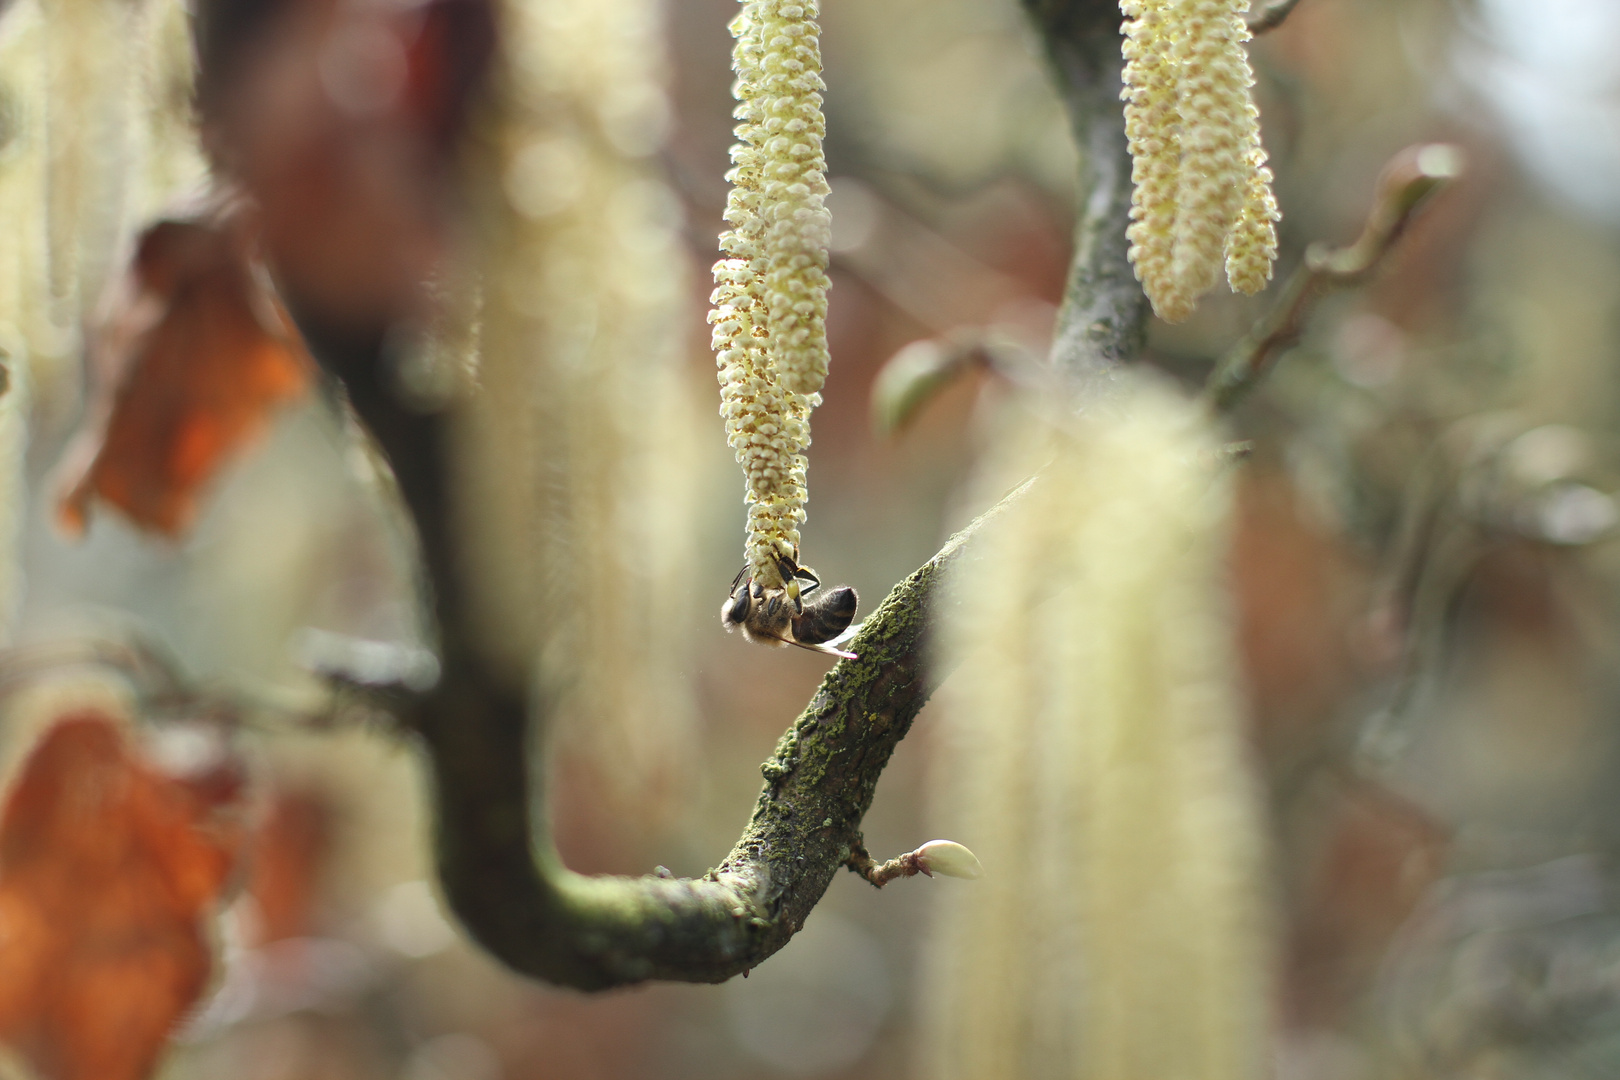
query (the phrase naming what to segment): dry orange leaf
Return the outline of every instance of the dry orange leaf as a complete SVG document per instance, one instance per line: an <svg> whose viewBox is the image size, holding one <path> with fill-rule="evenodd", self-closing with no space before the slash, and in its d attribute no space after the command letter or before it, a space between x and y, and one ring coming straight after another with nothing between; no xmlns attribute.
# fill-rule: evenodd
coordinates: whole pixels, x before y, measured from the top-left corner
<svg viewBox="0 0 1620 1080"><path fill-rule="evenodd" d="M314 366L290 321L273 296L263 271L253 260L240 210L156 223L141 236L127 272L110 295L88 346L95 392L82 431L64 459L59 521L72 535L83 533L91 501L98 498L120 509L135 525L174 537L193 520L201 490L230 455L263 430L273 408L304 393Z"/></svg>
<svg viewBox="0 0 1620 1080"><path fill-rule="evenodd" d="M169 1034L207 985L212 960L204 924L231 872L241 840L234 812L241 795L241 773L228 758L189 778L166 775L142 759L113 720L95 712L65 715L50 728L28 758L0 819L0 1038L48 1080L140 1080L151 1073Z"/></svg>

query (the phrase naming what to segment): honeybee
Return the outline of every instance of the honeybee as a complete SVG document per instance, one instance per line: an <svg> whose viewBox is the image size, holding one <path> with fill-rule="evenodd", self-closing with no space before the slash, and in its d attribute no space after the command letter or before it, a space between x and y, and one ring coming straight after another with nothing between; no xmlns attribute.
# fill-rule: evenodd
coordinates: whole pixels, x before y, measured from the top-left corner
<svg viewBox="0 0 1620 1080"><path fill-rule="evenodd" d="M851 624L859 604L855 589L842 585L810 598L822 585L814 571L798 566L793 559L783 556L777 562L786 587L766 589L747 575L747 565L734 578L730 593L722 608L722 622L728 632L740 627L746 640L775 646L790 645L854 660L856 655L836 647L853 635Z"/></svg>

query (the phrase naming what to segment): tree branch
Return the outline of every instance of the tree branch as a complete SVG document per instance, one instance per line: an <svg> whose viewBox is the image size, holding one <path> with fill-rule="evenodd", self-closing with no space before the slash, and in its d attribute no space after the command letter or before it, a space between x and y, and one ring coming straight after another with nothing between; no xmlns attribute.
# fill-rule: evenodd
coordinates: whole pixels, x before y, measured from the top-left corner
<svg viewBox="0 0 1620 1080"><path fill-rule="evenodd" d="M972 552L972 537L1027 485L950 540L941 551L891 591L849 646L860 658L838 662L762 768L765 783L748 826L727 858L701 879L586 877L563 868L539 814L541 779L529 765L549 707L480 653L458 576L465 562L451 518L448 417L415 412L395 399L381 361L383 335L342 334L321 326L290 296L314 355L346 386L350 402L392 465L402 498L417 526L440 637L441 682L399 709L402 722L419 735L432 774L438 872L449 904L467 931L500 961L527 975L590 991L652 979L715 982L749 971L787 942L861 843L859 828L885 764L943 674L928 662L927 643L941 612L941 578ZM1119 104L1119 14L1112 0L1040 0L1029 5L1048 41L1083 148L1082 190L1089 192L1051 364L1079 384L1093 383L1140 348L1145 302L1124 258L1130 182Z"/></svg>
<svg viewBox="0 0 1620 1080"><path fill-rule="evenodd" d="M1043 37L1080 153L1079 189L1084 199L1075 233L1074 254L1054 337L1051 361L1081 402L1101 391L1119 365L1139 355L1144 342L1147 302L1127 258L1126 236L1132 192L1131 169L1120 98L1122 84L1121 13L1115 0L1024 0L1024 6Z"/></svg>
<svg viewBox="0 0 1620 1080"><path fill-rule="evenodd" d="M563 868L543 831L534 829L529 809L538 799L530 769L526 714L520 698L489 693L474 680L455 674L415 717L434 773L440 875L450 904L471 934L500 960L523 973L583 989L598 989L649 979L718 982L750 969L778 950L799 929L859 840L859 827L888 759L934 688L937 674L927 668L925 646L939 614L939 582L997 507L972 524L890 593L849 646L860 658L838 662L762 769L766 781L747 829L721 865L698 880L581 876Z"/></svg>

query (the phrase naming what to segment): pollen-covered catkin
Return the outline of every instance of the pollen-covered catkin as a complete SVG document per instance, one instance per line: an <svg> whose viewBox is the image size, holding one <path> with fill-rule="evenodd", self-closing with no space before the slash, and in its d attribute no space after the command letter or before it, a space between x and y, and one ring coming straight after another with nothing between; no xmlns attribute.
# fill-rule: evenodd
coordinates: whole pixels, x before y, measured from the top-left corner
<svg viewBox="0 0 1620 1080"><path fill-rule="evenodd" d="M1269 278L1276 250L1275 223L1278 217L1251 92L1253 77L1244 46L1250 35L1243 19L1249 0L1120 0L1126 23L1124 89L1126 131L1133 160L1133 198L1129 256L1156 312L1167 321L1180 322L1192 314L1197 298L1214 286L1224 262L1232 288L1247 293L1258 292Z"/></svg>
<svg viewBox="0 0 1620 1080"><path fill-rule="evenodd" d="M1145 289L1162 316L1176 322L1190 314L1194 301L1180 292L1170 270L1174 247L1181 132L1176 125L1177 101L1169 38L1162 4L1151 0L1126 0L1122 7L1128 17L1125 45L1125 123L1132 163L1133 197L1131 211L1132 224L1127 228L1130 258Z"/></svg>
<svg viewBox="0 0 1620 1080"><path fill-rule="evenodd" d="M1239 219L1228 238L1225 251L1227 276L1234 290L1251 295L1260 292L1270 279L1277 252L1276 222L1281 218L1271 187L1272 171L1265 165L1266 155L1260 144L1256 114L1250 145L1251 170Z"/></svg>
<svg viewBox="0 0 1620 1080"><path fill-rule="evenodd" d="M828 362L825 323L830 219L824 202L829 190L825 175L817 3L749 0L733 23L737 133L721 249L727 257L716 264L710 319L728 441L745 473L748 516L746 554L750 575L765 588L782 587L779 557L798 558L799 525L804 519L810 412L819 402Z"/></svg>

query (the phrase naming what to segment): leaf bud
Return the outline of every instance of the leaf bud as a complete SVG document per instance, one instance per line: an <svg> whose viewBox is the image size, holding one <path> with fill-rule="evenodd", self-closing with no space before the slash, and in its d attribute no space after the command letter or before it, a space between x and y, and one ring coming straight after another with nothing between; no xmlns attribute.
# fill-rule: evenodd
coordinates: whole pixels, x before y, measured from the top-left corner
<svg viewBox="0 0 1620 1080"><path fill-rule="evenodd" d="M962 844L950 840L938 839L924 844L913 853L918 869L930 877L936 873L947 876L965 879L978 879L984 875L984 868L972 851Z"/></svg>

